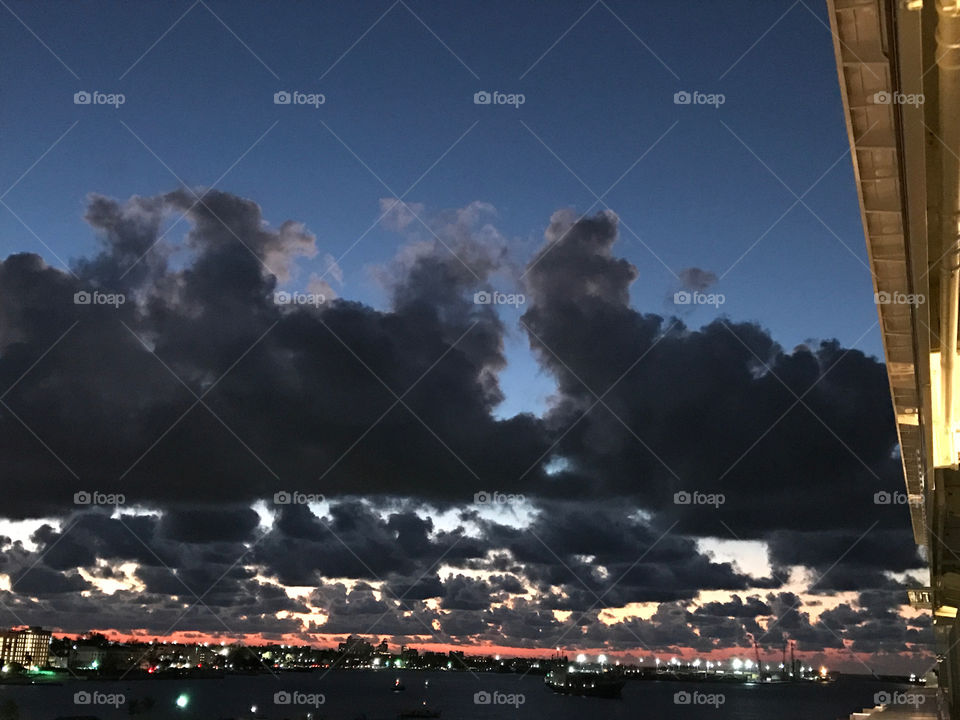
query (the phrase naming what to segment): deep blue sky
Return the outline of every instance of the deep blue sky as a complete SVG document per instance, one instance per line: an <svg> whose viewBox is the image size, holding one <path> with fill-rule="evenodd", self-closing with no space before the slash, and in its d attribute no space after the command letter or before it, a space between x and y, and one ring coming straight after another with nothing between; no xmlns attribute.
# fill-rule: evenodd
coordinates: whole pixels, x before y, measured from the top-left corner
<svg viewBox="0 0 960 720"><path fill-rule="evenodd" d="M405 200L426 205L426 214L483 200L498 209L495 224L522 262L539 246L551 213L566 206L583 213L603 192L646 151L646 157L603 199L622 219L619 252L640 268L633 292L636 307L661 314L677 311L665 301L679 285L672 272L695 265L723 276L715 289L727 297L722 312L737 320L757 320L787 347L811 338L832 338L880 354L874 308L825 9L815 2L621 2L387 2L333 4L232 2L80 3L11 2L0 14L0 44L8 61L0 64L0 194L9 187L76 121L76 125L3 199L10 209L0 206L0 257L19 251L37 252L53 264L93 252L96 239L81 220L88 192L123 198L167 192L180 184L163 163L190 186L210 185L272 127L217 187L256 200L273 226L293 218L318 235L319 256L302 262L304 280L312 270L323 271L323 254L340 257L379 215L379 199L392 195L329 131L336 133L396 194L401 194L473 125L473 129L422 180ZM368 269L393 257L403 238L378 226L341 260L344 296L383 306L385 299ZM537 367L514 347L503 381L509 397L504 413L540 405L550 383L530 380ZM319 109L273 105L273 93L283 89L325 93L328 102ZM473 105L476 90L525 93L521 109ZM73 105L76 90L125 93L122 108ZM673 104L677 90L725 94L721 108ZM705 307L683 317L690 326L708 322L717 312ZM820 180L803 200L818 217L799 204L756 243L793 203L800 194ZM160 157L152 156L121 121Z"/></svg>

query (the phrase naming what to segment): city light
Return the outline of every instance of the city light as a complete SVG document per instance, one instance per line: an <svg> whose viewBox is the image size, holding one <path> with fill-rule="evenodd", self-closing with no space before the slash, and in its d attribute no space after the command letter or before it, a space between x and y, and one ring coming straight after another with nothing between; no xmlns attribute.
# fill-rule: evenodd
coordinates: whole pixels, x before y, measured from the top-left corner
<svg viewBox="0 0 960 720"><path fill-rule="evenodd" d="M581 664L585 663L587 659L585 654L580 653L582 654L578 654L576 659L577 663Z"/></svg>

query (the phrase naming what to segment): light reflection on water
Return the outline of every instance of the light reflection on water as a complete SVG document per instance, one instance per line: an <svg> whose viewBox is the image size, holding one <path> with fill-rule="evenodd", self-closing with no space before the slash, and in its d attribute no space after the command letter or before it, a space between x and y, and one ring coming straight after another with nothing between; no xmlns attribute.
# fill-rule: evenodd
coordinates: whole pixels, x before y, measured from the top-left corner
<svg viewBox="0 0 960 720"><path fill-rule="evenodd" d="M13 698L20 708L20 720L54 720L62 716L86 716L109 720L121 718L147 720L303 719L312 711L314 720L352 720L365 715L368 720L390 720L425 701L442 711L441 720L499 720L503 718L541 720L626 720L674 718L681 720L836 720L873 703L875 692L910 689L885 683L842 680L834 684L754 685L716 683L702 684L628 681L620 700L558 696L545 688L541 677L488 673L483 674L405 671L337 671L326 674L318 673L282 673L277 680L270 675L238 676L206 680L153 679L119 683L77 682L56 686L0 686L0 703ZM127 705L120 707L73 703L75 693L86 691L101 701L122 694L125 701L151 699L155 702L151 712L131 715ZM675 704L675 695L682 692L724 696L720 705ZM475 694L486 692L499 703L475 704ZM391 692L398 675L407 689L402 692Z"/></svg>

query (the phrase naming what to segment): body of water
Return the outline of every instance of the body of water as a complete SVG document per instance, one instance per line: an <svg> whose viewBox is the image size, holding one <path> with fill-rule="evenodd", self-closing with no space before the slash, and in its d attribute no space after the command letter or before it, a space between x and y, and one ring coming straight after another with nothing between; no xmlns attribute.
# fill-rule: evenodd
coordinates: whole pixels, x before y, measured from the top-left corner
<svg viewBox="0 0 960 720"><path fill-rule="evenodd" d="M505 674L401 671L319 671L311 673L283 673L276 678L269 675L237 676L205 680L155 679L119 682L76 681L57 686L0 686L0 705L10 698L18 705L21 720L54 720L59 717L80 716L110 720L133 717L141 720L302 719L312 712L314 720L351 720L364 716L369 720L394 720L398 714L425 701L442 711L441 720L490 720L530 718L554 720L734 720L838 720L865 706L872 706L875 692L910 692L910 686L851 680L827 684L743 684L628 681L620 700L559 696L544 687L542 677ZM151 712L130 716L128 702L149 697L155 702ZM391 692L398 677L406 688L401 692Z"/></svg>

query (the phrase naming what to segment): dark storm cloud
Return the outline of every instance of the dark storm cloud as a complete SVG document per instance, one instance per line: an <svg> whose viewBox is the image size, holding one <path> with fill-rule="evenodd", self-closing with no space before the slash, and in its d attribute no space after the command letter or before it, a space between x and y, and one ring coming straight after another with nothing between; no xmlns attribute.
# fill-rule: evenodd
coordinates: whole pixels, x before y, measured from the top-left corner
<svg viewBox="0 0 960 720"><path fill-rule="evenodd" d="M395 580L389 584L389 591L392 596L412 600L423 600L440 596L444 594L443 585L438 575L434 575L427 577L419 577L406 580L401 579Z"/></svg>
<svg viewBox="0 0 960 720"><path fill-rule="evenodd" d="M392 513L385 519L370 506L358 500L348 500L331 506L329 516L320 519L305 505L281 506L276 526L258 545L254 553L255 560L263 565L267 574L288 585L315 585L319 577L351 578L371 581L395 577L398 585L405 585L409 590L418 573L428 570L457 539L445 537L437 541L427 536L432 523L422 520L412 511ZM421 581L414 589L414 594L421 594L427 586ZM290 549L295 544L297 552L291 554Z"/></svg>
<svg viewBox="0 0 960 720"><path fill-rule="evenodd" d="M215 543L175 557L172 566L139 564L131 571L121 571L117 565L99 565L85 568L94 578L109 579L127 584L132 580L143 588L135 590L119 589L109 595L86 581L74 570L58 571L44 562L62 546L78 538L101 542L102 538L89 529L111 528L82 517L76 525L87 528L75 536L50 534L51 543L18 562L20 569L11 573L12 589L1 594L4 622L21 625L22 618L66 632L82 632L92 627L127 632L133 627L162 635L178 629L232 634L236 632L294 632L300 629L300 622L291 618L281 621L274 616L279 612L310 612L301 601L290 598L282 588L259 582L252 570L239 561L243 556L242 546L231 545L229 552L224 543ZM115 551L108 554L116 564L131 559ZM46 529L33 537L47 536ZM125 516L123 522L140 519Z"/></svg>
<svg viewBox="0 0 960 720"><path fill-rule="evenodd" d="M526 414L498 422L490 413L502 397L495 375L504 365L502 321L489 305L474 305L471 295L508 263L503 244L477 228L476 213L461 212L436 225L452 250L422 242L400 254L386 274L393 307L384 313L343 299L319 308L274 304L277 277L294 276L296 257L316 252L313 236L294 222L270 228L254 202L212 190L198 207L184 190L125 203L94 196L86 218L102 237L102 253L74 263L79 281L27 255L10 256L0 267L1 382L9 386L45 352L50 351L13 389L4 401L56 453L56 458L8 411L0 411L11 515L60 514L78 488L125 492L131 502L215 504L269 497L286 486L325 494L404 495L462 504L481 486L539 496L622 496L656 514L655 522L664 528L677 519L682 533L725 536L720 519L742 537L762 537L774 530L851 529L849 507L871 508L876 489L896 490L900 482L886 377L882 364L832 342L786 354L765 331L754 325L718 320L700 330L630 308L629 293L639 271L613 252L618 218L610 211L574 223L570 213L556 213L526 274L528 305L522 320L538 359L560 385L553 409L543 421ZM182 249L158 241L161 226L174 213L185 213L191 227ZM125 294L127 301L117 308L73 304L74 292L94 288ZM723 507L673 504L676 491L723 492ZM906 514L892 511L880 515L881 528L903 528ZM548 476L543 465L553 458L565 458L567 467ZM710 273L688 267L687 282L703 285ZM40 477L48 491L31 492ZM399 404L394 397L415 385Z"/></svg>
<svg viewBox="0 0 960 720"><path fill-rule="evenodd" d="M89 583L76 573L62 573L43 567L39 567L12 577L12 585L16 587L18 593L33 597L42 597L50 595L65 593L78 593L90 588Z"/></svg>
<svg viewBox="0 0 960 720"><path fill-rule="evenodd" d="M913 646L928 647L933 643L931 628L922 621L918 625L899 614L899 607L907 602L905 587L900 585L896 589L882 590L871 590L860 593L854 607L844 603L822 614L820 620L823 625L827 626L850 641L850 651L861 653L900 653L913 649Z"/></svg>
<svg viewBox="0 0 960 720"><path fill-rule="evenodd" d="M444 609L457 610L481 610L489 607L493 598L490 586L484 581L469 578L461 575L448 579L444 586L444 594L441 605Z"/></svg>
<svg viewBox="0 0 960 720"><path fill-rule="evenodd" d="M175 544L155 540L157 517L145 515L124 515L114 518L104 512L90 511L67 516L59 530L44 524L33 533L31 540L39 544L37 559L50 568L63 570L75 567L91 567L97 558L115 561L128 561L150 566L161 564L178 568L183 558L183 549Z"/></svg>
<svg viewBox="0 0 960 720"><path fill-rule="evenodd" d="M716 563L700 552L693 540L670 534L657 535L624 508L598 506L589 510L575 504L555 504L532 520L529 528L517 528L489 521L480 521L480 537L465 537L462 530L431 534L432 523L417 516L413 510L381 513L367 502L347 501L331 505L328 516L318 517L305 505L281 506L276 524L251 553L251 560L262 566L264 574L288 585L314 585L324 576L372 581L385 580L393 596L413 599L442 598L441 606L448 609L479 609L514 594L526 593L524 581L547 592L552 608L565 610L620 606L626 603L694 598L701 589L743 589L753 586L753 579L725 563ZM460 574L447 578L436 578L436 565L441 561L448 566L493 573L491 579L482 581ZM560 588L562 595L549 595L549 588ZM298 552L288 552L295 542ZM510 555L497 557L505 549Z"/></svg>
<svg viewBox="0 0 960 720"><path fill-rule="evenodd" d="M73 528L64 534L44 525L32 537L39 547L32 553L19 551L18 566L42 568L47 581L56 568L84 567L99 578L106 575L96 563L110 562L115 580L129 580L116 567L123 562L135 562L131 577L143 585L143 596L164 607L171 598L189 604L202 597L202 608L234 618L255 604L260 615L304 606L258 578L273 577L285 584L315 587L309 603L327 618L312 620L311 631L326 633L357 632L360 626L374 626L379 633L430 636L436 620L447 635L462 637L472 627L487 640L532 643L550 629L558 640L566 627L552 616L555 609L577 611L570 621L593 626L600 609L635 602L692 598L701 589L746 588L752 579L701 555L689 538L652 537L638 520L612 506L588 516L571 504L537 518L526 532L488 521L481 526L479 538L465 538L461 529L432 534L432 523L407 510L387 512L359 500L331 504L328 514L320 518L305 505L282 505L273 528L256 542L185 542L169 537L167 518L86 512L72 519ZM447 569L441 575L435 570L441 561L448 567L478 570L488 577L480 579ZM591 532L609 547L587 557ZM36 594L31 586L14 585L15 595L24 601ZM471 540L474 550L452 559L462 539ZM334 576L356 580L352 587L323 580ZM440 611L429 610L423 601L436 598ZM384 584L377 595L373 587L382 580ZM133 544L118 541L129 536Z"/></svg>
<svg viewBox="0 0 960 720"><path fill-rule="evenodd" d="M181 508L172 509L165 513L160 524L160 533L164 538L180 542L240 542L253 539L254 530L259 522L259 517L255 511L247 507L233 509Z"/></svg>
<svg viewBox="0 0 960 720"><path fill-rule="evenodd" d="M922 566L923 562L913 541L913 535L909 528L872 528L876 515L863 518L865 526L861 531L796 532L783 530L770 533L767 539L771 560L777 564L792 565L802 564L815 569L816 578L811 587L817 592L840 591L856 591L871 588L896 588L899 584L887 577L886 571L898 572Z"/></svg>
<svg viewBox="0 0 960 720"><path fill-rule="evenodd" d="M873 493L902 489L902 471L893 451L896 439L885 369L878 361L831 341L786 353L761 327L720 317L699 330L689 329L677 320L638 312L629 306L629 291L638 271L611 250L617 237L617 217L609 212L572 224L569 215L554 215L544 247L527 268L528 308L521 321L529 330L531 348L556 379L561 391L546 422L562 436L550 455L567 463L544 484L545 492L624 497L655 513L655 523L664 528L676 520L679 533L728 537L724 524L740 538L764 539L779 530L862 532L876 519L880 533L909 532L906 508L875 506ZM905 568L919 565L909 538L898 536L896 563ZM676 503L676 492L723 495L723 503ZM798 542L790 552L778 552L773 559L789 554L797 563L820 554L817 547ZM832 561L844 550L835 546Z"/></svg>
<svg viewBox="0 0 960 720"><path fill-rule="evenodd" d="M74 277L23 253L0 261L0 391L11 388L0 408L0 448L7 517L62 518L35 531L36 553L4 541L0 569L15 581L4 602L60 627L83 628L108 602L116 622L163 632L193 597L211 589L181 626L221 633L225 624L250 630L251 617L265 633L295 632L300 621L270 614L309 609L260 577L317 589L310 601L328 616L310 625L313 632L348 633L375 622L379 633L424 637L438 623L444 636L535 646L568 630L552 611L572 611L570 642L615 647L741 647L783 613L764 643L793 637L810 649L836 648L838 633L871 652L909 644L923 629L897 621L897 603L867 595L898 590L886 572L918 567L905 507L873 505L875 491L902 489L886 376L880 362L830 341L786 352L760 326L720 318L698 330L630 307L630 289L641 273L614 252L618 218L609 211L576 222L569 212L556 213L524 277L528 303L521 322L539 363L558 383L547 415L495 419L507 326L492 306L473 303L473 293L516 275L505 246L477 206L427 219L441 239L417 237L379 274L390 300L385 311L330 295L320 307L276 304L275 291L298 286L296 259L317 253L314 237L298 222L268 226L255 202L218 191L207 192L202 206L185 190L122 202L94 195L85 217L102 242L100 254L73 263ZM862 591L860 605L817 626L789 594L750 595L782 586L783 569L794 564L812 568L816 592ZM497 522L472 507L459 514L464 527L438 529L425 507L465 506L481 488L527 495L522 527ZM774 575L757 579L700 551L696 537L767 540ZM330 500L321 518L301 504L276 504L273 529L258 541L259 516L248 506L281 490L322 493ZM122 514L73 505L80 490L124 493L129 504L161 509L162 516ZM92 592L76 567L102 579L119 577L123 562L132 562L143 591ZM652 618L605 624L600 610L649 601L660 604ZM712 272L689 267L679 273L682 287L702 291L717 281ZM120 307L73 303L75 292L123 293ZM183 213L190 231L180 247L160 238L164 226ZM720 506L675 503L679 491L723 494ZM739 593L727 603L693 604L703 589ZM876 627L882 640L870 647L865 628ZM395 228L409 234L420 224L396 222Z"/></svg>
<svg viewBox="0 0 960 720"><path fill-rule="evenodd" d="M745 603L739 595L734 595L730 601L725 603L715 602L707 603L697 608L696 615L744 618L754 618L761 615L769 615L771 611L770 607L757 596L750 596Z"/></svg>
<svg viewBox="0 0 960 720"><path fill-rule="evenodd" d="M448 223L447 244L464 257L459 259L438 243L401 258L392 285L393 309L382 313L357 303L336 300L321 308L275 304L276 278L294 274L293 259L314 252L312 237L296 223L269 228L252 201L211 190L197 208L191 195L181 190L158 198L135 198L124 204L96 197L86 219L101 233L104 249L98 256L74 263L78 279L47 267L33 255L12 255L0 265L0 348L0 387L10 387L44 352L49 352L5 398L12 411L0 410L0 448L7 459L8 513L13 516L60 514L78 489L123 492L130 502L215 504L269 497L282 488L279 477L301 489L330 494L413 494L460 502L473 496L481 481L501 485L523 474L546 446L546 432L531 415L497 422L490 411L502 397L494 373L504 365L502 324L491 306L474 305L472 294L502 262L503 248L475 240L468 221ZM184 248L152 247L166 218L185 212L191 225ZM98 290L127 298L121 306L74 305L74 293ZM46 492L32 491L42 477ZM178 265L167 261L179 251Z"/></svg>
<svg viewBox="0 0 960 720"><path fill-rule="evenodd" d="M495 523L483 523L484 535L492 548L507 548L527 577L544 591L553 586L563 588L563 596L551 596L552 608L564 610L583 610L590 607L619 607L627 603L692 599L701 589L742 590L752 586L752 578L736 570L728 563L716 563L699 551L694 540L669 532L658 531L623 505L550 502L527 529L519 529Z"/></svg>
<svg viewBox="0 0 960 720"><path fill-rule="evenodd" d="M446 640L450 638L436 634L432 624L436 616L417 601L398 602L389 596L377 598L372 587L364 583L357 583L350 590L342 582L317 588L310 596L310 602L321 609L326 618L322 622L311 621L310 632L330 634L384 634L392 636L426 636L433 639Z"/></svg>

